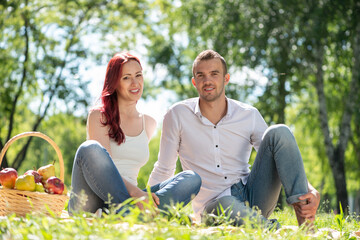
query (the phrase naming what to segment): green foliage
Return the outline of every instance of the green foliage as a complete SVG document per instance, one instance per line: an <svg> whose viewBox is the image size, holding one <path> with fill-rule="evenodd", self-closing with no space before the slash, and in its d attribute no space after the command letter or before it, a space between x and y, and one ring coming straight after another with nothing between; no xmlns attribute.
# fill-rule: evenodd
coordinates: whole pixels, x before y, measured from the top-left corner
<svg viewBox="0 0 360 240"><path fill-rule="evenodd" d="M235 76L243 70L245 65L259 72L267 78L266 86L258 87L260 81L247 76L242 84L237 83L235 77L229 80L235 84L227 88L227 96L247 102L255 101L248 96L254 95L258 96L255 106L259 109L268 124L285 123L309 134L300 149L305 148L308 168L315 168L318 175L312 176L312 170L308 175L317 182L314 187L325 189L324 193L336 196L346 203L348 189L354 192L359 190L359 141L359 112L357 107L360 100L358 92L359 86L359 67L360 57L358 48L360 35L359 26L359 5L357 1L286 1L212 0L208 1L192 0L181 1L167 0L157 0L155 10L161 13L155 20L153 29L162 29L154 34L148 34L150 42L148 46L150 63L156 68L160 66L166 69L168 74L162 81L162 86L175 90L181 98L194 96L194 89L190 90L191 68L192 62L196 55L203 50L211 48L223 55L227 61L231 75ZM290 116L286 113L295 109L301 117L300 124L297 117ZM337 199L331 202L336 207ZM308 146L311 141L314 145ZM332 178L329 182L329 173Z"/></svg>
<svg viewBox="0 0 360 240"><path fill-rule="evenodd" d="M16 133L38 130L43 120L47 117L56 114L57 110L77 115L86 113L90 97L87 87L88 81L81 76L81 71L98 63L108 62L107 57L112 55L116 52L135 46L139 28L146 26L146 17L143 13L148 8L146 1L105 1L101 0L81 1L58 1L52 0L46 1L23 0L19 1L5 1L0 6L0 29L1 33L0 38L0 87L0 119L2 123L0 127L0 148ZM3 160L3 166L11 166L17 168L21 166L28 149L28 140L21 146L21 153ZM28 109L27 119L23 120L21 116L22 112ZM61 108L56 109L55 105Z"/></svg>
<svg viewBox="0 0 360 240"><path fill-rule="evenodd" d="M67 186L70 186L72 167L75 154L78 147L82 142L86 140L86 136L85 119L73 116L74 115L63 113L60 113L53 115L43 122L42 126L38 130L51 138L59 147L64 161L65 175L65 182ZM29 147L28 153L24 161L24 163L18 170L17 168L19 174L23 174L26 170L35 168L37 169L41 166L51 163L55 160L56 175L60 177L59 159L54 149L51 145L41 138L33 137L34 138ZM28 139L24 138L14 142L8 150L7 155L11 157L17 154L21 146Z"/></svg>
<svg viewBox="0 0 360 240"><path fill-rule="evenodd" d="M147 212L139 212L137 208L132 209L128 215L124 216L112 213L108 214L103 214L100 218L92 214L81 214L68 218L62 218L28 215L23 218L18 218L14 215L0 218L0 233L1 239L114 239L215 239L306 239L322 239L331 238L332 230L327 227L335 225L335 218L329 214L321 214L317 219L315 224L317 229L326 229L321 231L309 232L303 228L290 228L286 225L295 225L296 219L291 209L287 208L283 211L276 211L274 215L282 225L282 229L278 231L269 231L263 228L249 224L239 227L232 227L227 222L215 227L207 227L201 224L193 225L189 225L186 219L188 218L186 208L181 210L177 207L173 207L171 217L160 214L153 215L151 211ZM351 237L355 238L353 232L357 231L360 226L358 222L352 220L344 222L342 234L339 239L348 239Z"/></svg>
<svg viewBox="0 0 360 240"><path fill-rule="evenodd" d="M343 232L346 220L344 216L343 210L341 204L342 203L339 203L340 207L340 214L336 214L334 218L335 218L335 222L337 227L340 231L341 233Z"/></svg>

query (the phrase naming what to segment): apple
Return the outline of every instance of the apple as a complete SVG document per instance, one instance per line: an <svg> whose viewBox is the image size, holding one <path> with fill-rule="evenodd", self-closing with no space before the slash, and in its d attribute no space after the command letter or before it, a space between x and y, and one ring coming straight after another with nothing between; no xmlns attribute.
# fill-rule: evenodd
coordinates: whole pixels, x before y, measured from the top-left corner
<svg viewBox="0 0 360 240"><path fill-rule="evenodd" d="M34 175L22 175L17 178L15 183L15 187L17 190L30 191L35 191L36 188L35 179Z"/></svg>
<svg viewBox="0 0 360 240"><path fill-rule="evenodd" d="M17 171L13 168L6 168L0 171L0 183L4 188L8 188L13 189L15 185L15 182L18 176L18 175Z"/></svg>
<svg viewBox="0 0 360 240"><path fill-rule="evenodd" d="M34 170L30 170L26 171L24 175L34 175L35 181L35 183L41 183L43 177L36 171Z"/></svg>
<svg viewBox="0 0 360 240"><path fill-rule="evenodd" d="M64 183L58 178L53 176L47 179L44 185L45 190L47 193L56 194L62 194L64 190Z"/></svg>
<svg viewBox="0 0 360 240"><path fill-rule="evenodd" d="M48 164L48 165L40 167L37 171L41 176L42 176L43 180L44 181L53 176L55 176L55 168L53 164Z"/></svg>

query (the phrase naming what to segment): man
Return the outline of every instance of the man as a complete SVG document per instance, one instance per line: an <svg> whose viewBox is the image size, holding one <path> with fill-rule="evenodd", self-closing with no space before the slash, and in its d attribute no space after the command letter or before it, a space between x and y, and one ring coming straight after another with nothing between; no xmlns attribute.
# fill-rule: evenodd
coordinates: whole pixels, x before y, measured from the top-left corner
<svg viewBox="0 0 360 240"><path fill-rule="evenodd" d="M199 54L193 64L193 75L192 82L198 91L199 97L180 102L172 106L164 117L159 156L149 180L149 184L153 185L165 180L174 174L178 155L184 170L192 170L198 173L202 180L202 186L200 191L193 201L193 207L197 220L201 217L205 218L209 213L220 214L219 209L226 209L235 225L241 225L246 217L259 220L264 223L269 223L267 219L275 208L281 187L283 184L288 203L294 206L299 226L306 221L313 222L320 199L319 193L308 183L299 149L293 136L288 127L284 125L276 125L268 128L264 120L256 108L240 102L225 97L225 87L229 82L230 78L224 58L216 52L211 50L206 50ZM248 163L252 148L256 148L257 156L251 170ZM261 210L261 215L254 211L253 206Z"/></svg>

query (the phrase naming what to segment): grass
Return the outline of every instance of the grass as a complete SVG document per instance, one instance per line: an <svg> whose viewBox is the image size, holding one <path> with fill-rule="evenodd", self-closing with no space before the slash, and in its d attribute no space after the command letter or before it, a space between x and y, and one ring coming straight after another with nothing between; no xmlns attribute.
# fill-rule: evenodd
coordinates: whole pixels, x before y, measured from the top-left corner
<svg viewBox="0 0 360 240"><path fill-rule="evenodd" d="M292 209L286 208L281 211L276 209L270 218L276 218L283 227L279 230L270 231L246 222L244 226L238 227L233 227L226 222L217 226L208 227L201 224L191 224L188 217L191 212L190 206L181 209L177 207L172 208L170 215L165 216L154 211L150 208L145 213L136 208L132 209L129 215L124 217L113 213L115 209L110 209L108 214L103 214L101 218L96 217L91 214L83 214L67 218L31 215L21 218L14 215L4 217L0 217L0 239L155 239L159 240L164 239L217 239L323 239L327 238L348 239L357 239L356 234L360 229L359 217L351 216L346 217L340 214L336 215L329 213L325 213L320 211L315 222L316 232L310 232L304 228L297 228L296 218Z"/></svg>

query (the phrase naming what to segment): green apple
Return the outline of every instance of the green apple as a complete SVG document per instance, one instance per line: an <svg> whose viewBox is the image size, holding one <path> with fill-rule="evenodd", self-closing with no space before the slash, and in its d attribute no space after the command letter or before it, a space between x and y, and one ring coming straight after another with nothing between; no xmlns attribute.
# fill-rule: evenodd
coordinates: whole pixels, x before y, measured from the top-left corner
<svg viewBox="0 0 360 240"><path fill-rule="evenodd" d="M33 175L22 175L17 178L15 184L15 188L18 190L31 191L35 191L36 184L35 183L35 179Z"/></svg>

